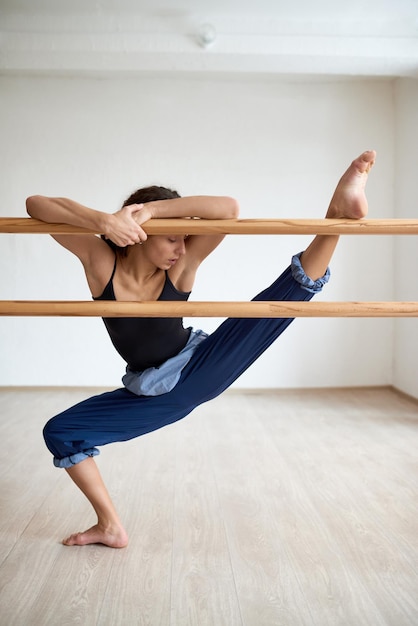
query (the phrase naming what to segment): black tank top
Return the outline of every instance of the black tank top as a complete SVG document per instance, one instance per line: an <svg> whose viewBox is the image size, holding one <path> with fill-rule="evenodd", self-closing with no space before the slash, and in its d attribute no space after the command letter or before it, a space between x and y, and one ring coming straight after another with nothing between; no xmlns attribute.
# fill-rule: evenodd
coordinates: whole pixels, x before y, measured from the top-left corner
<svg viewBox="0 0 418 626"><path fill-rule="evenodd" d="M124 359L131 369L138 371L142 371L150 367L158 367L165 361L179 353L185 346L189 338L191 329L184 329L182 318L133 318L129 317L123 318L102 318L111 340L118 353ZM161 293L157 300L172 301L187 301L190 293L177 291L166 273L165 282ZM113 287L113 279L116 268L116 259L112 275L101 296L92 299L96 300L116 300Z"/></svg>

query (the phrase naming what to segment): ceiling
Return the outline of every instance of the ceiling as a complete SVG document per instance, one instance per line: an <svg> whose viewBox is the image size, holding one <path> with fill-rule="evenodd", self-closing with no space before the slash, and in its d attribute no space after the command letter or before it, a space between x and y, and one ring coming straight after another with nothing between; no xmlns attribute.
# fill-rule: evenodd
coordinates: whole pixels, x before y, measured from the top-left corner
<svg viewBox="0 0 418 626"><path fill-rule="evenodd" d="M108 75L164 72L206 74L258 74L278 76L341 76L390 77L407 76L418 78L418 0L259 0L117 0L0 0L0 73L92 74ZM202 27L208 23L212 29L205 29L214 40L208 42L202 35Z"/></svg>
<svg viewBox="0 0 418 626"><path fill-rule="evenodd" d="M269 15L280 16L284 18L304 16L309 19L320 18L388 18L417 17L417 0L370 0L366 2L359 0L299 0L256 0L186 0L70 0L4 0L0 0L0 10L12 12L72 13L103 12L117 13L122 12L140 13L157 16L194 14L221 15Z"/></svg>

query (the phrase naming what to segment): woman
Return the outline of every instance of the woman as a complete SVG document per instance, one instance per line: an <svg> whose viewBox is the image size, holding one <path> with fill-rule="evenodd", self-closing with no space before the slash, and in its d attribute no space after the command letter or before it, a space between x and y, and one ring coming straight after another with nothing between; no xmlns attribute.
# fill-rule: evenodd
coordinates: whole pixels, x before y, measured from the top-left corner
<svg viewBox="0 0 418 626"><path fill-rule="evenodd" d="M109 318L104 320L115 347L128 363L123 388L96 396L78 404L50 420L44 430L46 444L54 456L54 464L65 469L93 506L98 518L97 524L84 532L73 534L62 542L67 545L98 543L117 548L127 546L128 537L99 473L94 456L100 453L95 446L131 439L183 418L198 405L220 394L267 348L290 323L290 319L227 319L211 336L184 328L179 319ZM111 215L88 208L68 199L34 196L27 199L27 210L30 216L49 222L56 222L85 227L105 234L102 238L92 235L54 236L56 240L79 258L82 263L93 298L125 300L187 300L194 283L196 272L202 262L222 241L223 235L169 236L147 236L141 226L150 219L192 217L208 219L228 219L238 217L238 204L233 198L200 196L180 198L177 193L159 186L136 191L125 203L122 209ZM293 257L291 266L268 288L255 298L259 300L310 300L329 279L328 265L338 241L337 235L316 236L304 253ZM325 217L359 219L367 214L367 202L364 190L368 173L375 161L375 151L366 151L352 163L339 182Z"/></svg>

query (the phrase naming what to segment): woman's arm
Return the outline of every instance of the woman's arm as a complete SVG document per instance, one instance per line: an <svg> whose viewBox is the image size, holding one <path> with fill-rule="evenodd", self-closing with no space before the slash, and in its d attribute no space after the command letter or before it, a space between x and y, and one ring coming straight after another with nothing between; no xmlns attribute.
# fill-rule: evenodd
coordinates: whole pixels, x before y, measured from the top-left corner
<svg viewBox="0 0 418 626"><path fill-rule="evenodd" d="M30 196L26 202L27 212L32 217L51 223L63 223L90 229L97 233L103 234L120 246L132 245L146 239L146 235L140 226L134 220L135 207L126 207L114 214L108 214L87 207L67 198L53 198L42 196ZM77 256L83 265L88 283L93 296L100 295L110 276L114 265L114 253L104 240L93 234L82 234L78 235L53 235L54 239L65 248Z"/></svg>
<svg viewBox="0 0 418 626"><path fill-rule="evenodd" d="M188 217L206 219L236 219L239 214L239 204L234 198L223 196L192 196L145 203L135 215L135 219L138 223L142 224L149 219L180 218ZM226 235L195 235L187 237L186 244L186 252L170 271L170 277L177 288L183 291L190 291L194 283L196 271L204 259L221 243Z"/></svg>
<svg viewBox="0 0 418 626"><path fill-rule="evenodd" d="M49 223L63 223L90 229L99 234L103 234L120 246L132 245L147 237L140 226L135 220L133 216L139 209L138 205L124 208L112 215L98 210L92 209L72 200L65 198L54 198L36 195L27 198L26 203L27 212L30 216ZM75 236L70 236L74 241L79 238ZM82 239L86 237L83 234ZM60 240L61 236L56 238Z"/></svg>
<svg viewBox="0 0 418 626"><path fill-rule="evenodd" d="M135 205L139 210L133 215L138 224L143 224L149 219L179 218L222 219L236 219L239 214L239 206L238 201L231 197L225 196L191 196L145 203L141 205ZM202 261L224 240L224 235L195 235L189 237L186 242L187 256L187 263L189 268L197 268Z"/></svg>
<svg viewBox="0 0 418 626"><path fill-rule="evenodd" d="M190 217L205 219L236 219L239 214L239 206L237 200L231 197L225 196L191 196L185 197L154 201L141 205L130 205L139 208L134 217L138 224L142 224L149 219L181 218Z"/></svg>

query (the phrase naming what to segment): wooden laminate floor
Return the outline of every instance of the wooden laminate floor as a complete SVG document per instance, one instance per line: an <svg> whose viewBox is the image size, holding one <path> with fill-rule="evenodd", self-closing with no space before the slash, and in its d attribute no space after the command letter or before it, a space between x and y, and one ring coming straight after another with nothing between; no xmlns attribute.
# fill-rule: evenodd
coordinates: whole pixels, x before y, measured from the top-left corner
<svg viewBox="0 0 418 626"><path fill-rule="evenodd" d="M230 392L201 407L183 421L135 441L104 447L98 462L129 533L131 542L125 550L113 550L102 546L64 547L59 539L94 522L90 508L63 470L54 469L40 433L47 418L93 393L92 389L5 389L0 392L2 458L0 464L1 507L0 538L0 626L137 626L242 626L418 626L418 404L390 389L299 390L268 392Z"/></svg>

